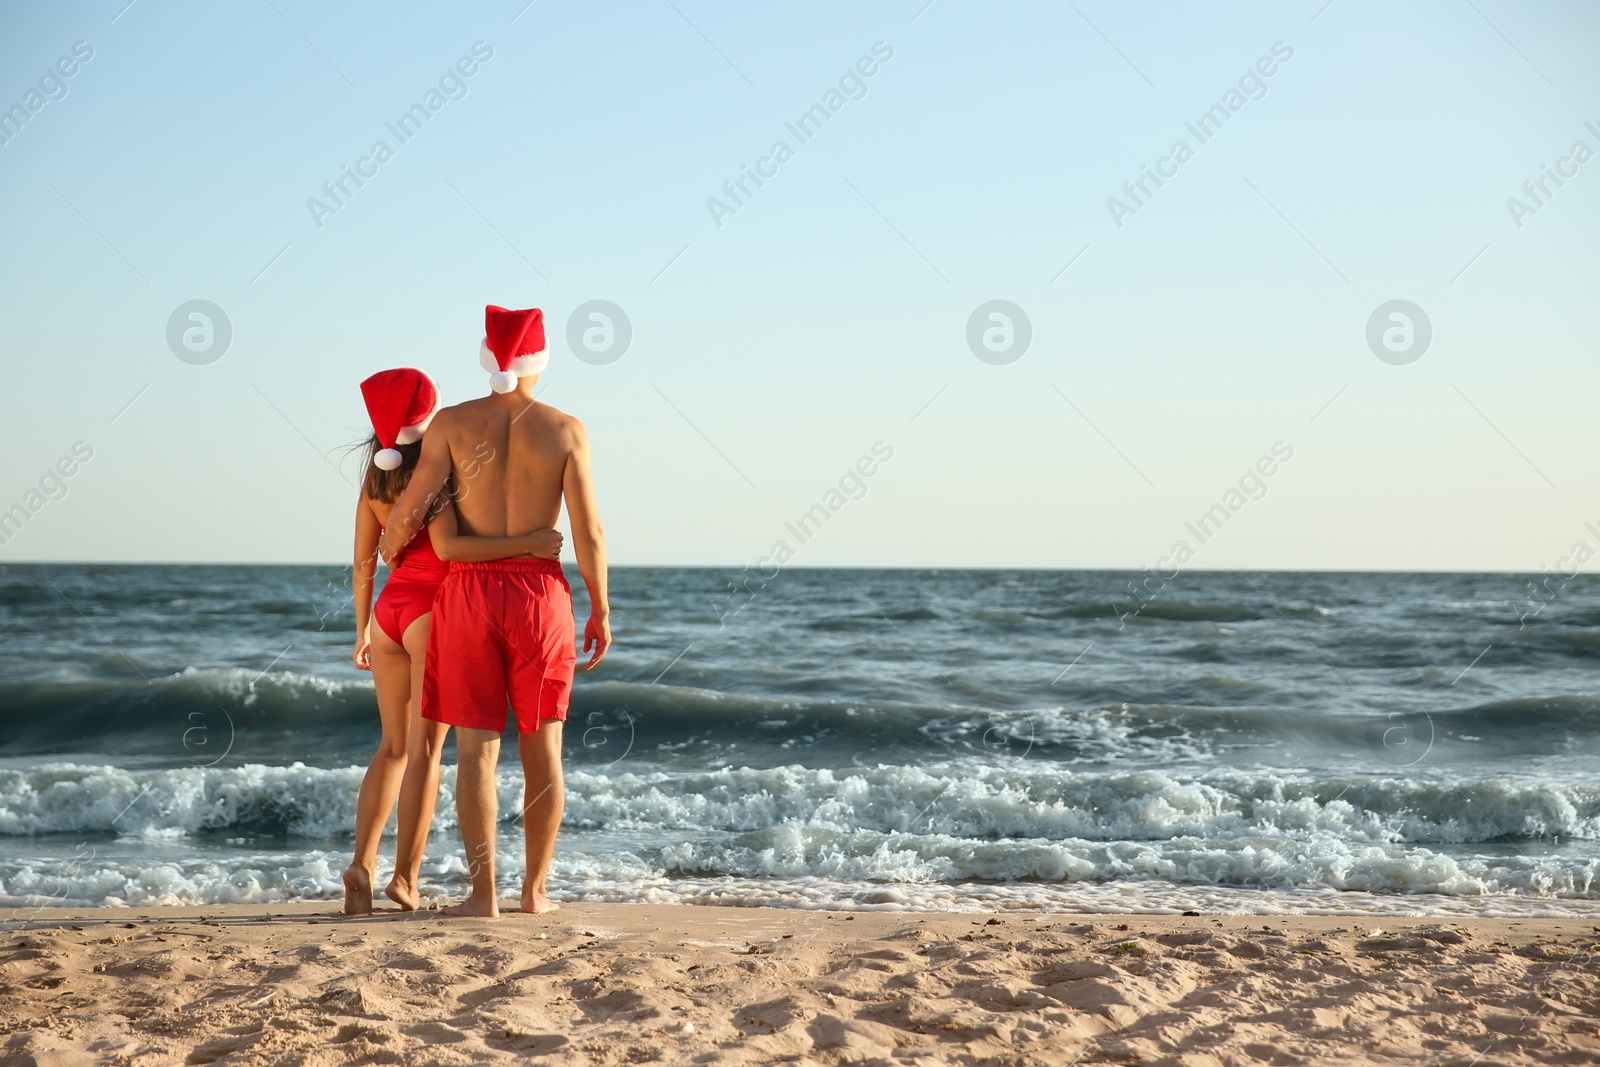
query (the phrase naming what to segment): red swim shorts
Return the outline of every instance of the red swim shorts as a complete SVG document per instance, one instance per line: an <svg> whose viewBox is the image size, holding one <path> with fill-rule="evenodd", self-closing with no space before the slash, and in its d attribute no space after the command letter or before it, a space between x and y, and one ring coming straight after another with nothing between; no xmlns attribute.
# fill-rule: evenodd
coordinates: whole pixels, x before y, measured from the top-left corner
<svg viewBox="0 0 1600 1067"><path fill-rule="evenodd" d="M566 719L576 659L575 632L569 585L557 561L518 558L476 563L454 563L436 595L426 658L422 717L458 727L504 732L508 703L515 714L519 733L535 732L542 721Z"/></svg>

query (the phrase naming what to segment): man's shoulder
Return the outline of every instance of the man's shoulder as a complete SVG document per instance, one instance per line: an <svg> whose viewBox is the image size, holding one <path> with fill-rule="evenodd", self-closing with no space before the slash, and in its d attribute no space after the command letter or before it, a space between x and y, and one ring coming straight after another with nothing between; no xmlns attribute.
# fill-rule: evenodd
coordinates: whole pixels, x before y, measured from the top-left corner
<svg viewBox="0 0 1600 1067"><path fill-rule="evenodd" d="M585 432L582 422L576 417L558 408L543 402L537 402L531 410L537 413L538 419L551 429L559 433L582 436Z"/></svg>
<svg viewBox="0 0 1600 1067"><path fill-rule="evenodd" d="M448 434L460 430L471 431L481 428L485 421L504 420L505 412L495 397L479 397L441 408L435 415L430 427ZM577 417L544 402L534 402L513 420L529 425L541 424L549 431L579 439L587 437L585 427Z"/></svg>

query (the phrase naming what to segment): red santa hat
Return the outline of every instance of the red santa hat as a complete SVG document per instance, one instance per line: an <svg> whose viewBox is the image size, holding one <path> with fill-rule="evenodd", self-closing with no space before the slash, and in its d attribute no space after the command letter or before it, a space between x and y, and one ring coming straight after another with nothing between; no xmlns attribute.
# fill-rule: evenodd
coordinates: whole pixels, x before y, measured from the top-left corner
<svg viewBox="0 0 1600 1067"><path fill-rule="evenodd" d="M549 361L541 309L512 310L489 304L485 312L485 336L480 347L480 365L490 373L490 386L495 393L506 393L513 390L519 377L534 376L542 373Z"/></svg>
<svg viewBox="0 0 1600 1067"><path fill-rule="evenodd" d="M413 443L420 440L440 407L440 395L437 385L427 373L415 368L398 368L378 372L361 383L361 389L374 431L382 447L373 457L373 464L382 470L395 470L402 464L403 458L396 445Z"/></svg>

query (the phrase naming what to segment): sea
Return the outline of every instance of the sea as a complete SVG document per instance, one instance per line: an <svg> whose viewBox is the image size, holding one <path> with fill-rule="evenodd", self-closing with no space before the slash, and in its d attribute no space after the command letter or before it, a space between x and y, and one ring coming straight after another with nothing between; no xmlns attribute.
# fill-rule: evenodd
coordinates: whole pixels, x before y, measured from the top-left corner
<svg viewBox="0 0 1600 1067"><path fill-rule="evenodd" d="M789 569L766 580L729 569L616 567L611 575L615 645L598 670L579 673L565 734L567 803L550 884L554 899L863 910L1406 914L1461 916L1600 915L1600 580L1507 574L1185 572L1170 579L1112 571ZM348 567L10 564L0 570L0 905L13 909L335 901L350 854L357 787L380 736L372 680L354 668ZM467 873L454 815L454 747L448 749L424 878L431 900L461 894ZM500 774L500 878L508 895L521 884L521 772L508 746ZM570 572L580 624L587 610L576 570ZM379 879L393 859L386 836Z"/></svg>

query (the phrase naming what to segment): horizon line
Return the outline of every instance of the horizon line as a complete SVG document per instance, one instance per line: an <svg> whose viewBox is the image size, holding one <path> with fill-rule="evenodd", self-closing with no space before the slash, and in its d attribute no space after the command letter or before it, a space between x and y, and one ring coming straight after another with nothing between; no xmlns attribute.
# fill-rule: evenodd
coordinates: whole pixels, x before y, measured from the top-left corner
<svg viewBox="0 0 1600 1067"><path fill-rule="evenodd" d="M998 565L986 566L925 564L911 565L838 564L834 565L797 565L780 567L778 575L763 580L772 581L788 571L838 571L842 570L1075 573L1154 573L1150 566L1069 566ZM1254 573L1296 574L1418 574L1460 575L1538 575L1541 571L1504 568L1465 569L1454 568L1258 567L1193 567L1182 569L1171 577L1161 576L1167 581L1174 581L1186 574L1231 574ZM345 569L353 565L349 562L103 560L0 560L0 568L13 566L36 567L56 566L149 567L326 567ZM748 564L608 564L608 570L700 570L741 571L750 569ZM1600 577L1600 570L1579 570L1574 576L1560 575L1567 580L1587 576ZM558 560L563 567L578 567L577 560Z"/></svg>

